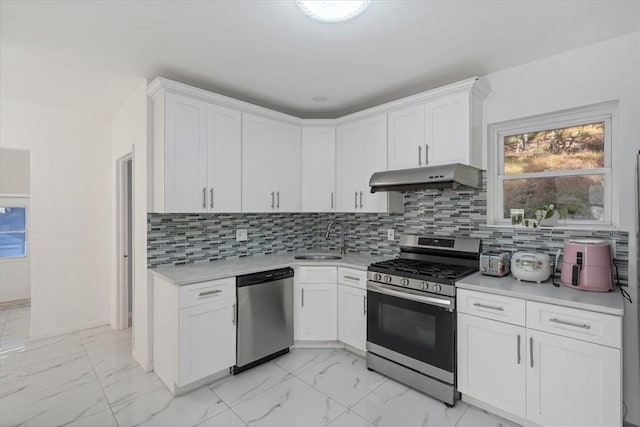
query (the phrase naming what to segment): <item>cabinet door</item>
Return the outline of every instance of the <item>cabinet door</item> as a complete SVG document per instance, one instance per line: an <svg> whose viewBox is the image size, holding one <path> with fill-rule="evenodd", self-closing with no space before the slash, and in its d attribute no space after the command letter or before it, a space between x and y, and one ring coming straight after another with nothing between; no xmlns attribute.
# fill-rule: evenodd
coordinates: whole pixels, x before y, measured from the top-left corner
<svg viewBox="0 0 640 427"><path fill-rule="evenodd" d="M338 339L343 342L360 350L366 351L366 291L361 289L340 285L338 288Z"/></svg>
<svg viewBox="0 0 640 427"><path fill-rule="evenodd" d="M459 312L457 316L458 322L457 340L458 344L458 388L460 392L516 415L524 417L526 412L525 385L526 367L525 346L526 328L468 315Z"/></svg>
<svg viewBox="0 0 640 427"><path fill-rule="evenodd" d="M278 156L277 163L272 165L278 175L278 182L276 188L276 211L285 212L300 212L301 208L301 180L302 176L301 167L302 154L301 135L301 130L299 126L295 126L283 123L277 123L278 135Z"/></svg>
<svg viewBox="0 0 640 427"><path fill-rule="evenodd" d="M275 212L275 194L278 178L278 168L277 164L279 155L278 128L271 120L248 114L243 114L242 119L242 212Z"/></svg>
<svg viewBox="0 0 640 427"><path fill-rule="evenodd" d="M182 386L206 377L235 365L235 342L236 338L235 321L235 299L228 299L223 301L181 309L179 316L179 334L178 385Z"/></svg>
<svg viewBox="0 0 640 427"><path fill-rule="evenodd" d="M621 397L621 350L528 329L527 394L527 418L533 422L543 425L586 426L622 426Z"/></svg>
<svg viewBox="0 0 640 427"><path fill-rule="evenodd" d="M425 155L425 120L424 105L420 105L393 112L388 114L388 160L389 170L399 169L412 168L424 165Z"/></svg>
<svg viewBox="0 0 640 427"><path fill-rule="evenodd" d="M469 164L470 142L470 93L459 93L442 97L429 102L425 106L425 142L427 146L426 160L428 165L446 164L459 162L465 164Z"/></svg>
<svg viewBox="0 0 640 427"><path fill-rule="evenodd" d="M361 132L357 123L342 126L337 128L337 135L336 176L336 210L339 212L360 212L359 203L359 193L362 189L363 166Z"/></svg>
<svg viewBox="0 0 640 427"><path fill-rule="evenodd" d="M179 213L202 212L206 209L207 174L206 169L206 119L207 103L178 95L167 93L165 99L165 212L170 213Z"/></svg>
<svg viewBox="0 0 640 427"><path fill-rule="evenodd" d="M381 171L387 170L387 116L384 114L363 121L361 142L362 140L361 157L364 162L362 170L363 174L360 179L360 183L359 195L362 199L359 204L361 212L387 212L387 192L380 192L374 194L370 192L369 181L373 173Z"/></svg>
<svg viewBox="0 0 640 427"><path fill-rule="evenodd" d="M300 284L299 319L299 323L298 338L301 340L314 341L335 341L337 338L337 286L334 282L333 284Z"/></svg>
<svg viewBox="0 0 640 427"><path fill-rule="evenodd" d="M241 112L209 104L206 119L207 129L206 133L207 141L207 211L212 212L241 212Z"/></svg>
<svg viewBox="0 0 640 427"><path fill-rule="evenodd" d="M335 163L336 159L335 152L335 128L331 126L321 127L303 127L302 140L302 211L309 212L331 212L335 210Z"/></svg>

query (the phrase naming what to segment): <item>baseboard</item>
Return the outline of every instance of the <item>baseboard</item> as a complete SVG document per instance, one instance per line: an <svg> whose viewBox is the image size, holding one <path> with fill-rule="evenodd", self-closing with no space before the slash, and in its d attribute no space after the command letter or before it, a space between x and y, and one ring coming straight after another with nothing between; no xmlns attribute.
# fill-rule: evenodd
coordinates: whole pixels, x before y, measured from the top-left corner
<svg viewBox="0 0 640 427"><path fill-rule="evenodd" d="M342 342L334 341L295 341L295 342L292 348L317 348L338 349L342 349L346 346Z"/></svg>
<svg viewBox="0 0 640 427"><path fill-rule="evenodd" d="M29 338L32 340L35 340L53 337L66 334L80 331L97 327L109 325L111 323L107 320L103 320L99 321L91 322L84 324L78 325L66 328L62 328L43 332L33 333L31 330Z"/></svg>
<svg viewBox="0 0 640 427"><path fill-rule="evenodd" d="M624 427L640 427L636 425L625 421L624 423Z"/></svg>
<svg viewBox="0 0 640 427"><path fill-rule="evenodd" d="M462 396L462 401L481 409L489 412L493 415L504 419L508 421L516 423L522 426L529 427L535 427L536 425L523 418L517 416L495 407L494 406L469 396L463 393Z"/></svg>
<svg viewBox="0 0 640 427"><path fill-rule="evenodd" d="M132 351L132 356L137 363L142 367L145 372L149 372L153 371L153 365L152 361L144 359L138 352L137 353L135 347Z"/></svg>

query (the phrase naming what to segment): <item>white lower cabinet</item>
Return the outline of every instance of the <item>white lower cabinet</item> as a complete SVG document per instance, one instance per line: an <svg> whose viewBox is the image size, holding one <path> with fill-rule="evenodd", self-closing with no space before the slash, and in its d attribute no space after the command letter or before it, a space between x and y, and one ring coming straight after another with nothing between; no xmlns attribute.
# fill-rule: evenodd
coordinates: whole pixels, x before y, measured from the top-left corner
<svg viewBox="0 0 640 427"><path fill-rule="evenodd" d="M298 327L298 339L304 341L335 341L337 338L337 283L314 283L312 284L300 284L300 300L298 301L299 313L298 318L299 322Z"/></svg>
<svg viewBox="0 0 640 427"><path fill-rule="evenodd" d="M175 396L191 386L214 375L225 371L235 364L236 344L236 316L235 278L217 280L189 285L179 286L158 277L153 277L153 351L154 371L167 387Z"/></svg>
<svg viewBox="0 0 640 427"><path fill-rule="evenodd" d="M538 331L528 330L529 359L527 373L527 418L540 425L585 426L622 426L621 407L621 350Z"/></svg>
<svg viewBox="0 0 640 427"><path fill-rule="evenodd" d="M598 342L620 343L616 338L622 335L620 317L526 300L526 305L518 304L519 298L496 296L486 293L458 289L458 301L477 301L470 304L461 304L458 308L458 389L463 395L472 398L474 403L503 411L505 416L513 416L515 421L545 426L622 426L622 395L621 346L602 345ZM495 313L511 313L505 318L518 324L495 320Z"/></svg>
<svg viewBox="0 0 640 427"><path fill-rule="evenodd" d="M342 342L362 351L366 351L366 290L343 285L338 285L338 339Z"/></svg>
<svg viewBox="0 0 640 427"><path fill-rule="evenodd" d="M461 393L467 394L494 406L524 418L526 414L525 379L525 359L524 355L526 330L522 327L459 313L458 318L458 388Z"/></svg>
<svg viewBox="0 0 640 427"><path fill-rule="evenodd" d="M180 310L179 319L179 364L178 386L184 386L221 371L235 364L236 351L235 306L235 298L208 304L191 307Z"/></svg>

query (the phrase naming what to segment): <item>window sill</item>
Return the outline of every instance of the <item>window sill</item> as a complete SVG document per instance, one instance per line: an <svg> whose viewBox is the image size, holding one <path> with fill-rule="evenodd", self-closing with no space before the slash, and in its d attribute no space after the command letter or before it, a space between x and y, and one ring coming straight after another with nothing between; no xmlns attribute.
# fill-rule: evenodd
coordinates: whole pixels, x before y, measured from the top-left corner
<svg viewBox="0 0 640 427"><path fill-rule="evenodd" d="M537 228L533 228L521 226L515 226L509 223L502 223L504 224L496 223L492 224L485 224L486 227L493 228L509 228L521 230L533 230L531 231L542 230L546 231L549 230L556 230L579 231L621 231L618 227L611 225L598 225L594 224L590 225L586 225L566 224L568 225L561 224L554 226L542 226Z"/></svg>
<svg viewBox="0 0 640 427"><path fill-rule="evenodd" d="M0 263L4 263L21 262L27 261L29 260L29 256L23 256L21 257L1 257L0 259Z"/></svg>

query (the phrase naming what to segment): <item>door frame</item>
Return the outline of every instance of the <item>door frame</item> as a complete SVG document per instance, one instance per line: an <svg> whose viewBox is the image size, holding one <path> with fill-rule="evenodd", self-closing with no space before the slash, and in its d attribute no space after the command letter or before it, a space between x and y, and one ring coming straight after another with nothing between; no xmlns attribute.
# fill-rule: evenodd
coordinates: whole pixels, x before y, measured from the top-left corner
<svg viewBox="0 0 640 427"><path fill-rule="evenodd" d="M117 276L115 305L116 303L116 315L114 329L125 329L129 327L129 313L128 309L129 303L128 286L132 287L132 300L135 293L135 275L132 268L131 283L127 280L129 265L135 266L135 246L134 242L135 230L135 192L134 178L135 165L133 151L116 160L116 266ZM129 203L127 197L127 191L129 184L131 188L131 224L128 223L128 215ZM127 173L127 161L131 161L131 176L129 181ZM131 253L126 254L128 244L132 249ZM125 256L129 264L121 262ZM132 327L133 323L133 301L132 302ZM127 235L130 227L131 235ZM127 241L130 237L131 242Z"/></svg>

